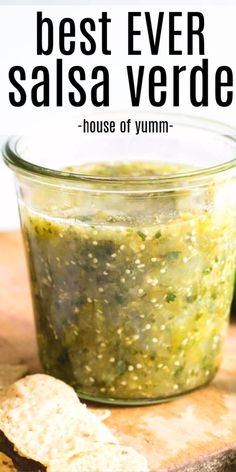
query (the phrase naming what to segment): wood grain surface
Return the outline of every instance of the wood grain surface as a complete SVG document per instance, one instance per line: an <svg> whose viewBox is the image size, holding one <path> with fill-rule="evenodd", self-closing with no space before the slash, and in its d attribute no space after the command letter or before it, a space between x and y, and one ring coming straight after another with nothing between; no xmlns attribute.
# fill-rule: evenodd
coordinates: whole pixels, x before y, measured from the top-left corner
<svg viewBox="0 0 236 472"><path fill-rule="evenodd" d="M108 418L104 421L119 438L122 443L133 446L147 457L152 472L236 472L236 328L231 326L226 345L224 361L221 369L214 382L209 386L171 402L159 405L140 407L107 407ZM39 371L40 367L37 354L29 287L21 239L19 233L0 233L0 363L26 363L29 367L29 372ZM94 405L90 407L102 413L104 413L104 406Z"/></svg>

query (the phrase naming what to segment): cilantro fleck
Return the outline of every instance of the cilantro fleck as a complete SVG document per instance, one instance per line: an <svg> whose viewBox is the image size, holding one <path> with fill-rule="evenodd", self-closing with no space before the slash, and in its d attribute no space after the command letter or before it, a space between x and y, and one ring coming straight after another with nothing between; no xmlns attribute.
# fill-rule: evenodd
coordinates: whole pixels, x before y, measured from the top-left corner
<svg viewBox="0 0 236 472"><path fill-rule="evenodd" d="M146 237L145 233L141 231L137 231L138 236L143 240L147 239L146 238Z"/></svg>
<svg viewBox="0 0 236 472"><path fill-rule="evenodd" d="M159 239L162 235L160 230L159 230L155 233L154 237L157 239Z"/></svg>
<svg viewBox="0 0 236 472"><path fill-rule="evenodd" d="M168 292L166 296L166 301L169 303L174 302L176 300L177 296L174 292Z"/></svg>

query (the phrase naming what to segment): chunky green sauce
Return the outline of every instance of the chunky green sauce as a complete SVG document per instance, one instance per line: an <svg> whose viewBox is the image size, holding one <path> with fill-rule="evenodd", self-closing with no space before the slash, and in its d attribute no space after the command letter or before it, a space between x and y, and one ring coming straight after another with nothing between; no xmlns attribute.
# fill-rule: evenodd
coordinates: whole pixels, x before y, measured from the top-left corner
<svg viewBox="0 0 236 472"><path fill-rule="evenodd" d="M225 205L223 209L214 207L215 189L214 185L201 196L194 197L191 192L181 197L176 192L160 202L151 194L140 203L139 210L132 211L132 200L127 196L127 206L114 210L111 202L104 196L104 209L101 204L85 212L86 192L80 201L80 208L72 208L63 215L60 207L60 219L56 207L37 213L25 208L21 209L31 276L39 347L42 364L46 371L72 384L82 396L123 401L148 401L170 397L198 387L212 379L219 366L232 295L235 263L235 238L233 210ZM145 163L121 164L116 165L95 164L69 170L98 175L151 175L182 171L183 167Z"/></svg>

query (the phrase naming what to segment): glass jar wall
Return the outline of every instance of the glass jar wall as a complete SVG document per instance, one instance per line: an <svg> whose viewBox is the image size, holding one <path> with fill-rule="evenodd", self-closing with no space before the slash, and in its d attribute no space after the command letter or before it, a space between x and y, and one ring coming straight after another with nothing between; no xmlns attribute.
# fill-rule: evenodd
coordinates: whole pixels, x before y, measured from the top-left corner
<svg viewBox="0 0 236 472"><path fill-rule="evenodd" d="M218 124L188 118L171 116L174 130L165 135L130 137L113 136L105 142L101 136L83 140L75 139L65 143L65 138L56 151L51 137L43 142L22 139L10 141L5 148L5 160L15 172L20 212L30 275L40 357L45 371L70 383L82 398L124 404L156 402L166 400L206 384L213 378L220 364L232 298L235 266L235 164L236 148L231 129Z"/></svg>

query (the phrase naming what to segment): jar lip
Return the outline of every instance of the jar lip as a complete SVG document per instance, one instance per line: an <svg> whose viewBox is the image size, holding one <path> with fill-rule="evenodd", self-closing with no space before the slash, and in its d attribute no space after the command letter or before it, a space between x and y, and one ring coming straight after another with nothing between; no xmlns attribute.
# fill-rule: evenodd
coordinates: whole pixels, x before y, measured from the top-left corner
<svg viewBox="0 0 236 472"><path fill-rule="evenodd" d="M225 162L204 168L203 167L178 173L169 174L154 176L156 175L146 176L118 176L100 176L88 174L83 174L61 170L54 169L36 164L22 158L17 150L17 146L24 136L13 136L9 138L2 148L2 152L5 163L13 170L17 170L21 173L33 176L58 179L75 183L78 182L114 184L130 183L131 184L146 184L151 183L170 184L174 182L178 183L186 179L191 180L200 179L204 178L227 171L236 167L236 128L222 122L202 117L195 117L191 115L184 114L162 113L162 118L176 120L178 125L200 130L205 131L214 132L228 141L235 147L235 158ZM153 112L143 112L149 116L153 116Z"/></svg>

